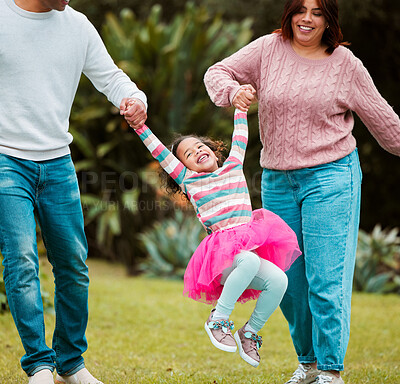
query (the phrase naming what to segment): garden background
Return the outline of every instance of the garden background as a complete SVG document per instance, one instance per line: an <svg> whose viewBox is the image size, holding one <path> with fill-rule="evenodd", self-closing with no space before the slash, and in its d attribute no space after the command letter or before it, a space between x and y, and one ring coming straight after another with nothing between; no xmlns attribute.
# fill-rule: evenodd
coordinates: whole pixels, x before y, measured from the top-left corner
<svg viewBox="0 0 400 384"><path fill-rule="evenodd" d="M86 78L82 77L71 116L71 128L74 138L71 148L81 189L92 274L91 310L99 319L91 323L97 333L92 336L99 348L113 342L106 336L107 328L129 333L123 312L103 323L109 309L99 309L110 296L121 304L120 312L126 304L118 299L128 290L132 290L128 296L138 307L128 304L134 324L138 326L135 314L139 307L147 308L157 320L157 331L162 333L173 323L156 313L149 303L171 303L162 313L179 323L185 318L185 306L199 318L188 320L193 325L194 335L202 332L200 328L209 308L181 297L181 278L188 259L204 234L191 209L182 198L169 198L160 186L158 168L141 142L104 96L98 93ZM182 0L145 1L131 0L74 0L71 6L87 15L99 31L113 59L137 84L148 96L148 124L161 140L168 143L173 134L194 132L219 138L229 143L232 130L232 110L215 107L207 96L202 79L209 66L234 52L252 40L278 28L284 1L272 0L253 0L249 2L234 0L208 0L187 2ZM365 307L380 307L380 313L372 311L365 313L370 319L372 332L381 332L382 317L392 326L400 303L400 242L397 228L400 217L400 159L387 153L379 146L357 116L354 134L357 139L363 174L361 224L355 281L355 290L390 295L378 296L361 294L354 296L360 322L352 323L355 335L366 326L364 315ZM381 93L399 114L400 110L399 82L400 78L400 2L391 0L339 0L342 31L352 50L363 62ZM260 207L260 178L257 106L253 106L249 113L250 138L246 156L245 169L254 208ZM400 335L393 329L387 329L386 344L372 343L383 353L390 348L382 363L388 370L379 365L380 351L367 353L365 359L375 360L374 366L365 366L355 373L354 380L364 372L370 374L371 380L352 382L373 382L383 368L389 384L397 382L394 375L399 366L398 350L390 344ZM213 371L213 380L200 376L197 381L184 375L181 381L171 381L175 367L145 369L133 382L151 382L159 372L162 382L240 382L240 375L227 380L221 371L203 363L200 369ZM271 321L279 332L270 351L279 355L288 351L293 354L281 314L277 312ZM4 361L12 366L12 372L18 372L18 359L21 353L16 335L11 342L12 324L0 336L0 343L13 352ZM42 257L45 305L51 313L52 298L51 271ZM271 358L273 372L269 382L280 379L281 371L290 372L294 366L282 368L279 359ZM0 311L8 312L3 283L0 279ZM154 338L148 351L158 343L158 336L146 331L146 338ZM1 324L12 323L9 313L0 316ZM46 254L38 231L38 243L41 256ZM147 367L148 362L133 359L132 364ZM0 378L0 382L11 383L12 374ZM259 376L252 374L250 382L262 382ZM109 366L99 358L98 370ZM143 339L134 339L134 349L143 343ZM115 377L111 381L124 383L130 380ZM147 287L154 290L154 295L144 296ZM362 348L362 338L356 338L361 342L352 346L357 350ZM51 332L52 318L50 314L47 319ZM168 355L172 352L166 347L162 352ZM123 345L125 352L129 354L129 346ZM239 315L247 310L240 306ZM215 360L224 357L214 353ZM194 357L188 364L197 364ZM203 352L210 359L206 348Z"/></svg>

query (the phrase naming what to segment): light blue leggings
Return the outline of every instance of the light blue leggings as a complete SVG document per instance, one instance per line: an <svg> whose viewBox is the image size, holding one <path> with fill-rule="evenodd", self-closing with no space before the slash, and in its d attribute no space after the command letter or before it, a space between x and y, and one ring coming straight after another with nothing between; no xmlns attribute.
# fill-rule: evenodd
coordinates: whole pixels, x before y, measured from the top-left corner
<svg viewBox="0 0 400 384"><path fill-rule="evenodd" d="M259 332L280 303L287 288L287 278L285 273L274 264L249 251L243 251L234 257L234 261L231 267L224 270L221 281L224 287L216 306L217 311L229 316L232 312L235 304L243 292L248 288L262 291L258 299L254 310L248 323L255 330Z"/></svg>

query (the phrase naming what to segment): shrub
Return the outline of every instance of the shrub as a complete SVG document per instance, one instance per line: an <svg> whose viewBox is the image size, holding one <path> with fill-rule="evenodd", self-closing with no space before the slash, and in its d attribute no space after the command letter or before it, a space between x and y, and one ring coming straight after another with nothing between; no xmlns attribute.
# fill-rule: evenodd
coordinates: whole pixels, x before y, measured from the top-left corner
<svg viewBox="0 0 400 384"><path fill-rule="evenodd" d="M205 235L204 230L196 216L185 214L181 211L177 210L172 218L155 223L152 228L143 233L138 236L150 259L141 265L141 269L148 275L175 278L183 278L184 272L191 256Z"/></svg>
<svg viewBox="0 0 400 384"><path fill-rule="evenodd" d="M359 291L382 293L395 293L400 294L400 240L398 228L390 229L382 229L380 225L376 225L371 233L369 234L362 230L359 231L359 236L354 281L354 288Z"/></svg>

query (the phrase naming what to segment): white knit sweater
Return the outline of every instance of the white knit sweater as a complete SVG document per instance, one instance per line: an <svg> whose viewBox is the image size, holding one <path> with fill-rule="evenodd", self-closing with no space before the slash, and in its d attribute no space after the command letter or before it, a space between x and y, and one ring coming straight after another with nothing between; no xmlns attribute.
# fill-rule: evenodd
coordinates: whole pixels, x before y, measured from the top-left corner
<svg viewBox="0 0 400 384"><path fill-rule="evenodd" d="M69 145L73 138L68 131L70 112L82 72L89 78L96 88L107 96L108 100L118 107L123 97L137 97L146 104L146 96L114 63L95 28L84 15L67 6L63 12L54 11L38 13L25 11L18 7L13 0L0 0L0 153L20 158L39 161L59 157L69 153Z"/></svg>

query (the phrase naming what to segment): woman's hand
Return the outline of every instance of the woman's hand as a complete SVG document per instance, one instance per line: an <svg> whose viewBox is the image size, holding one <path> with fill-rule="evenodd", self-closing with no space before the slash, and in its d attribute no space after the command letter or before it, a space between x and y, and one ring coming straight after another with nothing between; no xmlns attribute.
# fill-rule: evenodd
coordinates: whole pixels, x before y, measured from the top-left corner
<svg viewBox="0 0 400 384"><path fill-rule="evenodd" d="M135 130L141 128L144 124L147 118L147 114L146 109L144 104L141 100L134 98L125 98L121 101L120 110L120 114L124 116L129 125Z"/></svg>
<svg viewBox="0 0 400 384"><path fill-rule="evenodd" d="M250 84L245 84L244 86L243 84L235 95L233 99L232 104L234 107L246 112L247 112L249 108L252 103L257 101L256 92L255 88Z"/></svg>

